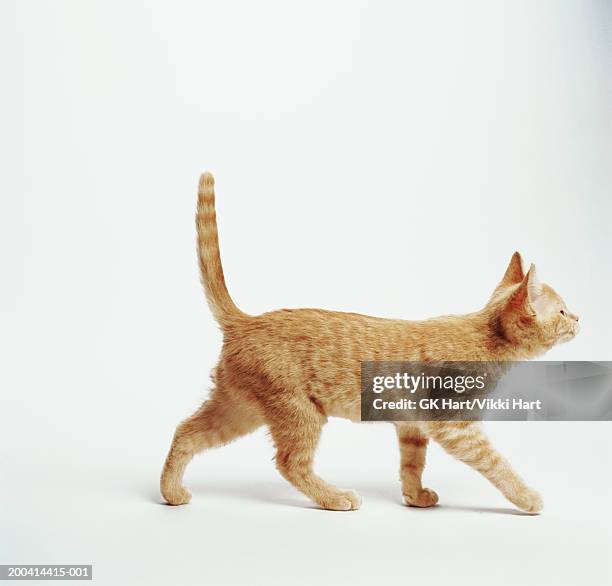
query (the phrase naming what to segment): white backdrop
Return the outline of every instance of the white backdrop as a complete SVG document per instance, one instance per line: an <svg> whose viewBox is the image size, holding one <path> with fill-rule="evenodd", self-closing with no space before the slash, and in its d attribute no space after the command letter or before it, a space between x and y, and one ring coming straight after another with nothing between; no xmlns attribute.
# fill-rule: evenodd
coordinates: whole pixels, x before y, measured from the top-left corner
<svg viewBox="0 0 612 586"><path fill-rule="evenodd" d="M281 307L313 306L414 319L475 310L485 302L516 248L563 297L584 325L578 339L549 353L548 359L611 360L610 190L612 186L610 102L611 8L604 0L519 2L39 2L7 0L0 5L0 60L2 64L1 284L0 459L0 563L92 563L98 584L267 584L354 581L462 578L471 583L601 583L610 578L609 423L490 424L492 438L546 501L540 518L519 516L486 481L433 446L425 479L440 495L440 507L423 512L401 506L393 428L332 421L325 430L316 467L327 480L362 492L364 509L351 515L317 511L276 473L265 431L196 459L186 477L195 498L187 508L160 506L157 478L175 425L205 397L221 339L203 298L196 264L193 217L198 173L207 168L216 175L222 255L231 295L244 311L257 313Z"/></svg>

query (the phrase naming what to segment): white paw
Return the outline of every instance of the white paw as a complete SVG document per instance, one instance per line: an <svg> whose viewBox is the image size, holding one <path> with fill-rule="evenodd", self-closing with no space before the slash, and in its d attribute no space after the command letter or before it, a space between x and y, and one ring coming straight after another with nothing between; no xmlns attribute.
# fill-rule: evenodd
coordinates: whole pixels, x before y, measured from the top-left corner
<svg viewBox="0 0 612 586"><path fill-rule="evenodd" d="M361 505L361 498L358 493L352 490L339 490L338 492L322 498L319 504L324 508L330 510L346 511L359 509Z"/></svg>
<svg viewBox="0 0 612 586"><path fill-rule="evenodd" d="M522 493L513 501L519 508L528 513L533 514L537 514L543 509L543 501L539 493L532 489L527 489Z"/></svg>
<svg viewBox="0 0 612 586"><path fill-rule="evenodd" d="M188 504L190 501L192 496L190 492L185 488L181 486L177 488L169 489L162 490L162 494L164 498L168 504L177 506L179 505Z"/></svg>
<svg viewBox="0 0 612 586"><path fill-rule="evenodd" d="M406 505L416 507L425 508L433 506L437 504L438 500L438 496L436 492L428 488L423 488L418 494L414 495L404 494L404 501Z"/></svg>

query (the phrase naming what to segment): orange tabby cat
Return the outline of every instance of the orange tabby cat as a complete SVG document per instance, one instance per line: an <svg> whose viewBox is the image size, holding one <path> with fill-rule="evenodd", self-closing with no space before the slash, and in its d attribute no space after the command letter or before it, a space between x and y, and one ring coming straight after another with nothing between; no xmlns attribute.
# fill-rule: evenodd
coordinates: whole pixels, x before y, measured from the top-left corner
<svg viewBox="0 0 612 586"><path fill-rule="evenodd" d="M214 179L208 172L200 177L197 220L199 262L208 303L224 334L222 354L214 373L214 390L198 411L178 426L161 476L161 492L168 503L175 505L188 503L192 495L181 485L185 468L194 455L207 448L220 446L267 424L275 443L277 469L290 483L323 508L335 510L354 510L360 507L360 497L353 490L340 490L314 474L313 461L321 431L329 415L360 421L360 362L368 360L425 361L429 360L492 361L524 360L541 354L559 342L571 339L578 331L578 317L570 313L554 289L537 281L534 265L524 274L520 254L515 252L505 273L483 310L460 316L446 316L423 321L394 320L316 309L282 310L251 317L238 309L228 294L220 260L214 200ZM434 506L439 498L433 490L422 487L421 480L428 440L433 439L454 456L478 470L516 506L532 514L541 510L543 502L537 492L528 487L493 447L477 422L442 422L396 423L401 455L401 480L405 504L420 507Z"/></svg>

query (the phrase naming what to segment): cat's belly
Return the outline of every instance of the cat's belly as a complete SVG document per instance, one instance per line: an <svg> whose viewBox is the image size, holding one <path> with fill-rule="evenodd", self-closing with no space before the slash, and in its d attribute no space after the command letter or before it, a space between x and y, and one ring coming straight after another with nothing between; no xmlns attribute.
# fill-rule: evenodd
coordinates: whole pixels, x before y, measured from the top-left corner
<svg viewBox="0 0 612 586"><path fill-rule="evenodd" d="M330 403L325 406L325 415L333 417L338 417L350 420L354 422L361 422L361 406L359 400L356 404L352 402L348 404L339 402L334 402Z"/></svg>

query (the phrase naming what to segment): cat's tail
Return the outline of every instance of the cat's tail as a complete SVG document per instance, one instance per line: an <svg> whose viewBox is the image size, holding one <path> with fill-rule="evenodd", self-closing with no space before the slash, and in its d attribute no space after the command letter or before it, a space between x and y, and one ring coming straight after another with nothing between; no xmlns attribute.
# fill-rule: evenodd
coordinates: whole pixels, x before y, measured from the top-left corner
<svg viewBox="0 0 612 586"><path fill-rule="evenodd" d="M200 176L196 219L198 255L202 281L209 306L215 318L222 327L228 324L232 318L245 315L237 307L232 300L227 289L220 257L215 207L214 182L212 174L205 172Z"/></svg>

